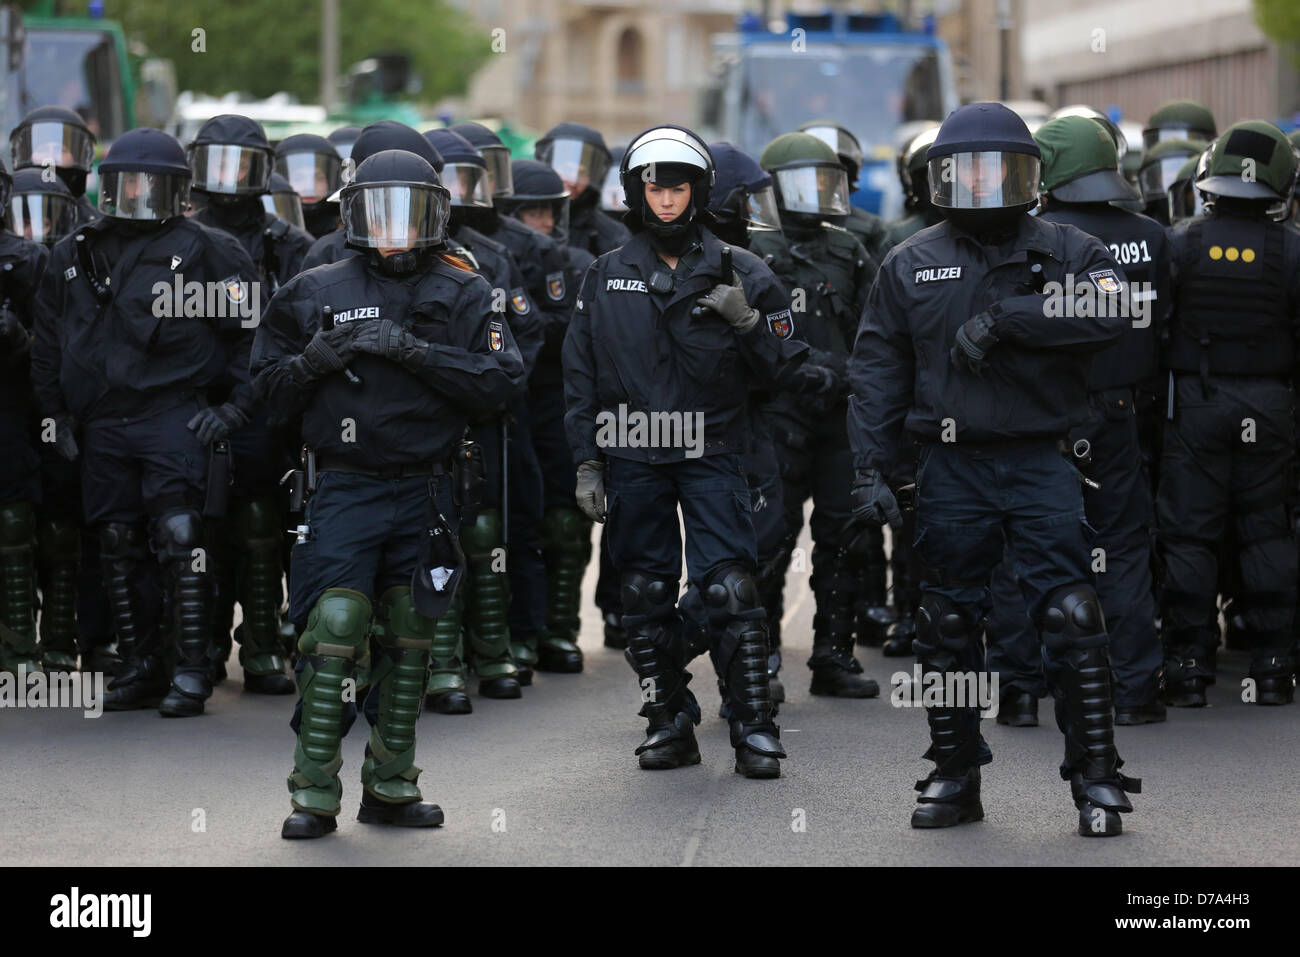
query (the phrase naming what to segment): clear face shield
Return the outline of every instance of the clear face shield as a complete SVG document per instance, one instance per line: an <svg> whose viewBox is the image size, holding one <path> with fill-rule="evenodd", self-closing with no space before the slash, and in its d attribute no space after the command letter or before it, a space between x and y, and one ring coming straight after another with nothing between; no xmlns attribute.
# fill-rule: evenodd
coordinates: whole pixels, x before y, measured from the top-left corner
<svg viewBox="0 0 1300 957"><path fill-rule="evenodd" d="M780 231L781 227L779 212L773 187L769 186L747 195L745 216L749 230L756 232Z"/></svg>
<svg viewBox="0 0 1300 957"><path fill-rule="evenodd" d="M513 181L511 165L511 158L509 150L503 146L485 146L479 151L486 164L490 194L493 198L498 197L510 196L513 192Z"/></svg>
<svg viewBox="0 0 1300 957"><path fill-rule="evenodd" d="M1170 156L1145 165L1138 172L1138 184L1145 202L1153 202L1165 197L1183 167L1187 162L1188 156Z"/></svg>
<svg viewBox="0 0 1300 957"><path fill-rule="evenodd" d="M863 158L861 147L854 138L838 127L831 125L825 126L814 126L806 128L802 131L813 136L830 146L838 156L845 158L856 168L861 170Z"/></svg>
<svg viewBox="0 0 1300 957"><path fill-rule="evenodd" d="M301 200L295 192L280 191L263 193L261 197L262 206L268 212L300 229L305 229Z"/></svg>
<svg viewBox="0 0 1300 957"><path fill-rule="evenodd" d="M189 160L193 174L192 189L231 195L256 195L265 192L269 186L273 163L273 153L259 148L219 144L190 145Z"/></svg>
<svg viewBox="0 0 1300 957"><path fill-rule="evenodd" d="M1179 139L1195 141L1204 141L1211 137L1206 131L1196 130L1186 126L1168 126L1156 129L1147 129L1143 131L1143 143L1144 151L1148 150L1160 142L1173 139Z"/></svg>
<svg viewBox="0 0 1300 957"><path fill-rule="evenodd" d="M587 187L603 183L610 164L605 153L597 147L582 140L567 138L559 138L543 145L537 151L537 160L547 163L558 173L568 190L571 199L577 199Z"/></svg>
<svg viewBox="0 0 1300 957"><path fill-rule="evenodd" d="M100 213L116 218L147 221L160 221L184 214L188 203L191 176L177 173L157 173L125 170L105 173L101 168L98 203Z"/></svg>
<svg viewBox="0 0 1300 957"><path fill-rule="evenodd" d="M1176 223L1186 219L1201 215L1205 212L1204 196L1196 189L1192 180L1182 180L1173 184L1167 193L1169 201L1171 223Z"/></svg>
<svg viewBox="0 0 1300 957"><path fill-rule="evenodd" d="M776 170L771 173L781 190L782 209L787 212L826 216L847 216L850 210L847 172L840 166L819 165Z"/></svg>
<svg viewBox="0 0 1300 957"><path fill-rule="evenodd" d="M612 213L621 213L627 208L624 201L625 196L621 179L619 168L613 165L607 170L602 184L599 203L602 210Z"/></svg>
<svg viewBox="0 0 1300 957"><path fill-rule="evenodd" d="M41 167L50 166L90 171L94 159L95 138L85 129L58 122L38 122L15 131L11 141L11 145L15 167Z"/></svg>
<svg viewBox="0 0 1300 957"><path fill-rule="evenodd" d="M52 193L25 193L13 195L10 200L10 213L7 227L9 231L24 239L50 245L67 235L74 229L77 215L76 203L70 196Z"/></svg>
<svg viewBox="0 0 1300 957"><path fill-rule="evenodd" d="M932 202L936 207L954 209L988 209L1017 207L1037 203L1040 172L1040 159L1029 154L997 151L954 153L928 160L927 167Z"/></svg>
<svg viewBox="0 0 1300 957"><path fill-rule="evenodd" d="M404 183L368 183L348 187L341 199L342 218L348 241L355 244L381 250L406 250L439 244L444 240L450 205L448 192L445 188L431 185Z"/></svg>
<svg viewBox="0 0 1300 957"><path fill-rule="evenodd" d="M487 170L479 166L467 164L448 163L444 167L441 176L444 187L449 191L451 206L484 208L492 207L491 189Z"/></svg>
<svg viewBox="0 0 1300 957"><path fill-rule="evenodd" d="M330 154L303 152L280 156L276 159L275 170L287 179L304 204L312 204L328 198L340 187L342 160L336 152Z"/></svg>

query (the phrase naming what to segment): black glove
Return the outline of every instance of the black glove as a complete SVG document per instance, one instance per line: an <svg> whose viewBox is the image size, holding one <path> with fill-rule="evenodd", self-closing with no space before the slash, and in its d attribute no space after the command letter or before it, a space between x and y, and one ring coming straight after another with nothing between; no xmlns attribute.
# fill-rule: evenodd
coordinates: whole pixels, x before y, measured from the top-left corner
<svg viewBox="0 0 1300 957"><path fill-rule="evenodd" d="M576 503L586 516L598 523L603 523L606 517L605 492L603 473L604 463L597 460L586 460L578 466L576 481Z"/></svg>
<svg viewBox="0 0 1300 957"><path fill-rule="evenodd" d="M53 417L54 432L52 441L54 445L56 452L68 461L75 461L79 455L79 448L75 436L77 425L74 419L68 413L59 413Z"/></svg>
<svg viewBox="0 0 1300 957"><path fill-rule="evenodd" d="M993 333L994 320L986 313L982 313L966 321L959 330L949 356L956 367L978 375L982 374L987 353L999 340Z"/></svg>
<svg viewBox="0 0 1300 957"><path fill-rule="evenodd" d="M398 363L409 369L420 368L425 362L431 344L406 331L400 324L389 319L365 322L352 341L352 348L357 351L376 355Z"/></svg>
<svg viewBox="0 0 1300 957"><path fill-rule="evenodd" d="M835 369L805 361L794 373L792 377L793 391L799 394L827 395L840 392L844 384Z"/></svg>
<svg viewBox="0 0 1300 957"><path fill-rule="evenodd" d="M289 363L291 372L300 383L308 383L344 369L348 360L356 353L352 346L357 333L358 323L347 323L328 330L318 330L307 344L302 354L293 358Z"/></svg>
<svg viewBox="0 0 1300 957"><path fill-rule="evenodd" d="M738 332L743 333L748 331L758 324L761 316L758 310L749 305L743 286L719 283L704 296L696 300L698 306L691 314L696 315L701 310L710 310L716 313Z"/></svg>
<svg viewBox="0 0 1300 957"><path fill-rule="evenodd" d="M852 515L854 524L859 526L867 524L882 525L887 522L891 528L896 530L902 527L902 516L895 497L880 471L876 469L857 469L851 493L853 504Z"/></svg>
<svg viewBox="0 0 1300 957"><path fill-rule="evenodd" d="M187 424L187 428L196 433L200 443L204 446L230 438L231 433L248 422L248 416L234 405L228 403L218 406L208 407L200 410Z"/></svg>

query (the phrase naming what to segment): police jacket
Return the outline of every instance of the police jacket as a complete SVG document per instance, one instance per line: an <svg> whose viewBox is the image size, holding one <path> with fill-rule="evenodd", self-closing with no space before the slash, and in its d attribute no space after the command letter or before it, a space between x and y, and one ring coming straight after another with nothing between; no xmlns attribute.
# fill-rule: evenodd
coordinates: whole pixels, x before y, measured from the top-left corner
<svg viewBox="0 0 1300 957"><path fill-rule="evenodd" d="M0 232L0 306L29 333L32 329L37 291L48 256L46 248L41 244L23 239L8 232ZM15 347L0 344L4 351L0 358L0 447L6 449L25 442L31 403L31 387L29 375L30 348L22 345Z"/></svg>
<svg viewBox="0 0 1300 957"><path fill-rule="evenodd" d="M929 207L923 212L914 212L898 220L890 222L888 226L889 233L888 238L890 246L900 243L922 229L935 225L943 221L942 217L933 207Z"/></svg>
<svg viewBox="0 0 1300 957"><path fill-rule="evenodd" d="M208 206L191 217L206 226L224 230L237 238L252 261L259 269L267 300L282 285L302 270L305 258L315 241L310 234L262 209L259 202L258 210L260 216L246 219L225 217L219 208Z"/></svg>
<svg viewBox="0 0 1300 957"><path fill-rule="evenodd" d="M749 251L733 248L733 269L761 320L746 333L737 333L724 319L710 312L693 319L696 301L721 281L721 241L701 227L699 244L688 250L674 272L658 257L646 233L638 232L622 248L597 258L585 275L563 350L567 437L576 462L614 457L653 463L682 461L687 450L681 447L653 447L647 443L611 441L621 411L630 425L632 412L647 417L702 413L703 455L745 451L750 441L750 388L778 386L803 360L808 347L791 339L790 302L769 269ZM665 293L651 291L668 283Z"/></svg>
<svg viewBox="0 0 1300 957"><path fill-rule="evenodd" d="M304 257L301 268L305 270L336 262L355 252L347 244L346 234L344 229L340 227L315 239Z"/></svg>
<svg viewBox="0 0 1300 957"><path fill-rule="evenodd" d="M627 242L632 235L628 228L597 208L596 199L589 194L580 202L573 202L570 206L570 222L567 242L598 256L618 248Z"/></svg>
<svg viewBox="0 0 1300 957"><path fill-rule="evenodd" d="M529 294L519 265L506 246L466 225L461 225L453 232L452 241L463 253L467 253L472 267L488 281L493 290L496 306L506 318L524 363L526 376L533 369L544 342L546 321Z"/></svg>
<svg viewBox="0 0 1300 957"><path fill-rule="evenodd" d="M889 227L882 218L857 207L851 207L848 215L841 225L860 242L872 260L873 265L877 267L893 244Z"/></svg>
<svg viewBox="0 0 1300 957"><path fill-rule="evenodd" d="M1126 318L1123 333L1119 339L1093 356L1088 378L1089 390L1095 392L1132 388L1155 377L1159 371L1159 343L1171 304L1169 281L1169 254L1164 228L1153 219L1104 203L1068 204L1052 199L1048 209L1038 217L1044 221L1069 224L1100 239L1123 270L1128 280Z"/></svg>
<svg viewBox="0 0 1300 957"><path fill-rule="evenodd" d="M1089 284L1098 298L1119 296L1124 275L1100 241L1073 227L1022 215L1013 234L997 246L986 246L948 221L924 230L890 250L873 285L850 362L849 432L857 468L876 468L889 475L899 461L904 430L923 441L951 440L960 446L992 446L1017 440L1062 437L1086 412L1086 356L1117 340L1127 319L1095 315L1074 315L1063 290ZM993 331L1000 341L989 350L983 374L978 376L955 367L948 356L960 327L985 311L994 319Z"/></svg>
<svg viewBox="0 0 1300 957"><path fill-rule="evenodd" d="M469 416L499 407L523 380L522 361L504 316L493 310L491 287L479 276L436 259L432 267L401 278L386 275L374 268L369 257L357 255L300 274L278 291L267 308L254 342L251 367L258 393L265 399L276 422L294 422L300 414L303 440L317 451L319 467L339 465L365 470L444 463L463 435ZM385 358L367 354L354 355L348 366L363 382L357 388L340 372L304 385L295 379L288 365L320 328L322 311L330 306L335 324L391 319L433 346L422 369L412 371Z"/></svg>
<svg viewBox="0 0 1300 957"><path fill-rule="evenodd" d="M1222 210L1219 202L1209 215L1177 224L1168 231L1172 266L1173 312L1162 357L1162 367L1175 371L1215 374L1291 377L1295 368L1297 326L1300 319L1300 236L1283 224Z"/></svg>
<svg viewBox="0 0 1300 957"><path fill-rule="evenodd" d="M83 422L114 416L135 417L156 413L201 393L234 404L249 415L257 404L248 378L249 349L261 304L257 270L235 238L180 216L145 231L105 216L55 244L38 293L32 367L39 407L45 416L67 411Z"/></svg>
<svg viewBox="0 0 1300 957"><path fill-rule="evenodd" d="M101 214L94 204L93 205L84 194L76 198L75 208L76 212L74 224L75 229L101 218Z"/></svg>

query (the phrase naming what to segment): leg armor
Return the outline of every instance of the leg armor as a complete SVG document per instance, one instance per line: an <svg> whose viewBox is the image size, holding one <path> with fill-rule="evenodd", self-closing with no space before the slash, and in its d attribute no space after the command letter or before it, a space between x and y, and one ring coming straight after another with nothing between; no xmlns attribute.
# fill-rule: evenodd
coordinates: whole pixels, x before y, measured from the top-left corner
<svg viewBox="0 0 1300 957"><path fill-rule="evenodd" d="M137 524L107 523L100 532L100 556L120 662L105 695L105 710L125 710L156 705L167 689L158 632L152 619L148 621L135 598L133 584L143 574L142 563L149 557L144 529Z"/></svg>
<svg viewBox="0 0 1300 957"><path fill-rule="evenodd" d="M458 593L448 610L436 621L428 671L426 708L444 714L467 714L472 712L472 704L466 692L466 670L463 640L463 593Z"/></svg>
<svg viewBox="0 0 1300 957"><path fill-rule="evenodd" d="M857 585L854 598L854 627L857 644L876 648L881 645L889 628L896 621L897 611L889 606L886 585L888 564L884 551L883 529L870 525L861 537L860 554L852 557Z"/></svg>
<svg viewBox="0 0 1300 957"><path fill-rule="evenodd" d="M580 628L581 584L590 550L591 527L580 511L572 508L552 508L544 512L542 545L547 577L547 631L539 638L539 670L568 673L581 672L583 665L583 655L576 643Z"/></svg>
<svg viewBox="0 0 1300 957"><path fill-rule="evenodd" d="M855 620L854 602L858 579L854 571L861 565L844 549L815 545L813 552L813 577L811 582L816 602L812 655L807 664L813 671L811 694L858 698L877 697L880 687L874 680L862 677L862 668L853 655Z"/></svg>
<svg viewBox="0 0 1300 957"><path fill-rule="evenodd" d="M29 672L41 670L38 653L34 606L35 590L35 561L33 545L35 534L35 518L33 506L27 502L17 502L0 508L0 573L3 589L0 595L3 605L3 639L0 643L0 669L17 672L20 667Z"/></svg>
<svg viewBox="0 0 1300 957"><path fill-rule="evenodd" d="M1125 792L1140 793L1140 780L1127 778L1118 771L1123 764L1114 745L1111 682L1104 614L1095 591L1089 583L1059 587L1049 595L1041 630L1049 657L1058 663L1060 677L1055 690L1057 719L1065 737L1065 759L1061 769L1063 779L1070 781L1073 797L1080 812L1079 831L1085 836L1106 836L1121 833L1119 814L1133 810Z"/></svg>
<svg viewBox="0 0 1300 957"><path fill-rule="evenodd" d="M628 571L623 574L621 601L623 611L622 624L627 634L626 658L638 677L643 704L640 713L648 722L646 739L636 750L642 768L671 768L700 762L693 728L701 719L698 703L687 687L690 677L684 666L687 654L676 612L677 583L651 577L639 571Z"/></svg>
<svg viewBox="0 0 1300 957"><path fill-rule="evenodd" d="M42 586L40 626L41 657L47 670L74 671L77 663L77 621L76 616L78 567L80 555L80 530L75 522L65 519L47 519L41 523L38 532L38 561Z"/></svg>
<svg viewBox="0 0 1300 957"><path fill-rule="evenodd" d="M480 692L487 697L521 697L517 669L510 650L508 577L504 569L500 514L496 509L480 509L473 525L463 529L461 534L470 574L466 582L466 610L469 638L469 659L480 680Z"/></svg>
<svg viewBox="0 0 1300 957"><path fill-rule="evenodd" d="M282 575L280 564L280 517L274 503L267 499L254 499L241 502L234 516L234 528L239 556L238 595L244 619L238 629L240 648L239 659L245 673L245 688L250 691L272 694L292 693L293 686L285 671L284 661L280 654L280 607L283 600Z"/></svg>
<svg viewBox="0 0 1300 957"><path fill-rule="evenodd" d="M206 568L207 557L194 554L204 542L202 519L196 510L180 509L161 514L153 524L153 548L164 569L170 606L175 658L171 689L160 705L160 711L166 716L192 716L202 713L204 701L212 694L212 684L209 669L212 640L212 583Z"/></svg>

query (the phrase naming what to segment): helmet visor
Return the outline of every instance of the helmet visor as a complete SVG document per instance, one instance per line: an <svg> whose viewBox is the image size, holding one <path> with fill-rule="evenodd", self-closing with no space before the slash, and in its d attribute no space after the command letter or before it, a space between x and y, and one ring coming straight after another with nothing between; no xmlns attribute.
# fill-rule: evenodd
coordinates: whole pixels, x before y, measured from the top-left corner
<svg viewBox="0 0 1300 957"><path fill-rule="evenodd" d="M183 214L189 198L190 176L177 173L159 173L125 170L106 173L101 170L98 203L99 211L108 216L132 220L159 221Z"/></svg>
<svg viewBox="0 0 1300 957"><path fill-rule="evenodd" d="M804 132L813 136L829 145L840 157L852 164L855 169L861 169L863 159L861 147L854 138L835 125L805 127Z"/></svg>
<svg viewBox="0 0 1300 957"><path fill-rule="evenodd" d="M618 168L611 166L605 175L601 191L600 203L601 209L610 212L621 213L626 207L624 190Z"/></svg>
<svg viewBox="0 0 1300 957"><path fill-rule="evenodd" d="M756 231L780 231L781 224L774 191L772 187L768 186L755 192L749 193L747 197L745 218L750 229Z"/></svg>
<svg viewBox="0 0 1300 957"><path fill-rule="evenodd" d="M306 152L278 156L276 160L275 170L287 179L295 192L300 196L303 203L309 204L318 202L327 198L340 187L342 159L335 153L330 154Z"/></svg>
<svg viewBox="0 0 1300 957"><path fill-rule="evenodd" d="M189 162L193 174L192 189L232 195L252 195L264 193L269 186L272 171L273 155L270 151L253 147L219 144L192 145L189 149Z"/></svg>
<svg viewBox="0 0 1300 957"><path fill-rule="evenodd" d="M773 170L772 174L780 188L782 200L782 209L788 212L838 216L849 214L849 192L847 174L843 167L822 165Z"/></svg>
<svg viewBox="0 0 1300 957"><path fill-rule="evenodd" d="M441 177L443 184L450 194L451 205L483 208L492 206L491 189L488 170L475 165L450 163L445 165Z"/></svg>
<svg viewBox="0 0 1300 957"><path fill-rule="evenodd" d="M485 146L479 150L486 164L491 197L508 196L513 193L513 183L510 152L505 146Z"/></svg>
<svg viewBox="0 0 1300 957"><path fill-rule="evenodd" d="M519 204L510 211L509 215L528 226L545 234L562 243L567 241L569 225L569 202L567 198L531 201Z"/></svg>
<svg viewBox="0 0 1300 957"><path fill-rule="evenodd" d="M93 135L84 129L59 122L39 122L17 128L12 135L11 146L15 167L49 166L78 169L89 172L94 158L95 142Z"/></svg>
<svg viewBox="0 0 1300 957"><path fill-rule="evenodd" d="M951 154L930 159L927 165L932 203L937 207L961 209L983 209L1016 207L1037 202L1040 171L1040 159L1027 153L992 151L980 151Z"/></svg>
<svg viewBox="0 0 1300 957"><path fill-rule="evenodd" d="M1171 222L1175 223L1190 218L1201 215L1205 210L1203 196L1191 180L1184 180L1175 183L1168 193L1169 198Z"/></svg>
<svg viewBox="0 0 1300 957"><path fill-rule="evenodd" d="M1144 201L1152 202L1163 198L1174 182L1182 168L1186 164L1188 156L1169 156L1144 165L1139 171L1138 180Z"/></svg>
<svg viewBox="0 0 1300 957"><path fill-rule="evenodd" d="M1181 139L1202 142L1211 137L1206 131L1193 129L1189 126L1179 125L1143 130L1143 140L1144 150L1148 150L1160 142L1173 139Z"/></svg>
<svg viewBox="0 0 1300 957"><path fill-rule="evenodd" d="M571 198L578 198L586 188L595 184L602 184L609 167L609 162L606 153L597 146L578 139L560 138L540 145L537 150L537 159L550 165L560 176Z"/></svg>
<svg viewBox="0 0 1300 957"><path fill-rule="evenodd" d="M25 193L13 195L10 200L10 215L7 229L16 235L31 241L47 244L52 244L74 230L77 214L75 201L68 196L50 193Z"/></svg>
<svg viewBox="0 0 1300 957"><path fill-rule="evenodd" d="M371 248L405 250L442 243L449 214L449 192L444 187L407 183L367 183L348 187L343 196L341 206L342 218L348 242Z"/></svg>
<svg viewBox="0 0 1300 957"><path fill-rule="evenodd" d="M296 193L284 191L263 193L261 197L263 208L270 213L300 229L305 229L301 200Z"/></svg>

